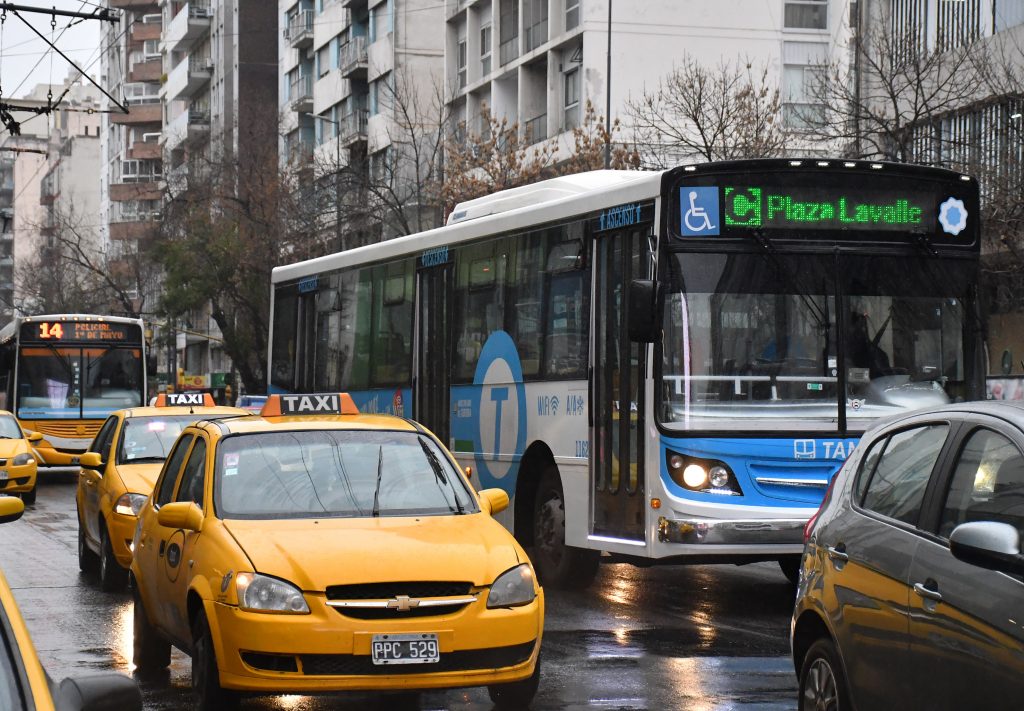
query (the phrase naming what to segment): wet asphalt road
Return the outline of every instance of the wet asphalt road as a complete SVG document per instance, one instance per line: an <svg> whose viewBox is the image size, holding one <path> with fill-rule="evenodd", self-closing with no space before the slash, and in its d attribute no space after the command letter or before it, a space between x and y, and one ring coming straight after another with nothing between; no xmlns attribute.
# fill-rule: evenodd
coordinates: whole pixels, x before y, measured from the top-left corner
<svg viewBox="0 0 1024 711"><path fill-rule="evenodd" d="M775 564L742 566L680 566L640 569L624 564L604 565L592 590L570 593L548 590L542 681L533 707L534 711L591 709L782 710L796 709L796 682L788 656L788 629L793 592ZM75 472L44 472L36 506L28 508L20 521L0 526L0 566L10 583L47 671L56 679L110 669L131 674L132 607L130 594L103 594L93 580L79 573L76 559ZM296 696L254 697L243 702L242 709L349 710L393 707L387 697L348 694L312 697ZM141 681L146 710L189 709L190 659L175 649L169 673L161 679ZM485 688L424 693L420 708L471 711L492 709Z"/></svg>

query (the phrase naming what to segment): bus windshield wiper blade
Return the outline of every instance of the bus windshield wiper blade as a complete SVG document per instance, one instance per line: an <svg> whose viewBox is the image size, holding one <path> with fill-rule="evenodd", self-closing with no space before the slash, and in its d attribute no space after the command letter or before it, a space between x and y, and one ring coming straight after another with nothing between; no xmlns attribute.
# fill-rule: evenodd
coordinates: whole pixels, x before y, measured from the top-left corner
<svg viewBox="0 0 1024 711"><path fill-rule="evenodd" d="M383 459L382 446L379 446L379 452L377 474L372 513L373 517L379 517L379 494L382 477L382 463Z"/></svg>

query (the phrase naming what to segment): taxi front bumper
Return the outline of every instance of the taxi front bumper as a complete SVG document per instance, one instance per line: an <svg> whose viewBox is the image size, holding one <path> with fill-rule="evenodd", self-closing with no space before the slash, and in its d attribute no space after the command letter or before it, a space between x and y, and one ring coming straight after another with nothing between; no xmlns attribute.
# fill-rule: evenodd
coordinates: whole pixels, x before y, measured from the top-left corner
<svg viewBox="0 0 1024 711"><path fill-rule="evenodd" d="M533 673L538 658L543 627L544 603L542 591L530 605L508 609L487 610L485 593L459 613L403 619L371 620L350 618L327 606L324 596L305 595L312 613L305 615L257 614L219 603L207 603L222 686L238 690L286 692L417 689L479 686L523 680ZM432 664L374 665L371 656L371 641L375 634L437 633L440 661Z"/></svg>
<svg viewBox="0 0 1024 711"><path fill-rule="evenodd" d="M14 466L8 463L0 468L0 493L7 494L29 492L36 485L37 471L37 463L33 461L21 466Z"/></svg>

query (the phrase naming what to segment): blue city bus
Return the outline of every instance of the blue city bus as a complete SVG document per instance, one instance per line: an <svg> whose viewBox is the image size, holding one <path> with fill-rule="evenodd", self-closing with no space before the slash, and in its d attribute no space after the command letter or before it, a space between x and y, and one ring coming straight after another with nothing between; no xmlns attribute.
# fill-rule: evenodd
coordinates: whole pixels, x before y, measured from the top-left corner
<svg viewBox="0 0 1024 711"><path fill-rule="evenodd" d="M698 164L660 172L598 171L553 179L459 204L441 228L274 269L269 375L270 392L348 391L363 411L393 413L421 421L446 443L480 488L502 486L514 500L503 520L527 546L544 584L569 588L590 582L602 553L638 564L777 560L786 576L796 576L804 525L863 431L879 417L944 402L983 398L985 362L978 297L979 199L976 180L948 170L897 164L831 160L763 160Z"/></svg>

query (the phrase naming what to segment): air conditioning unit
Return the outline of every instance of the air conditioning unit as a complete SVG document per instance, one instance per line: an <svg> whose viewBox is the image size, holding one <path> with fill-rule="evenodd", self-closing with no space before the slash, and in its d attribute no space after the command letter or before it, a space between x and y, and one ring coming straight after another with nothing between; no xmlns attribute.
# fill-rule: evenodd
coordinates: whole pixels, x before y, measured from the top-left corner
<svg viewBox="0 0 1024 711"><path fill-rule="evenodd" d="M207 57L204 64L205 68L211 70L215 67L215 60L211 57Z"/></svg>
<svg viewBox="0 0 1024 711"><path fill-rule="evenodd" d="M160 24L162 19L161 14L157 13L151 14L146 14L141 17L141 24Z"/></svg>
<svg viewBox="0 0 1024 711"><path fill-rule="evenodd" d="M159 142L162 135L161 132L147 132L142 134L142 138L143 142Z"/></svg>
<svg viewBox="0 0 1024 711"><path fill-rule="evenodd" d="M214 15L214 11L212 7L200 7L196 9L196 16L201 17L212 18Z"/></svg>

